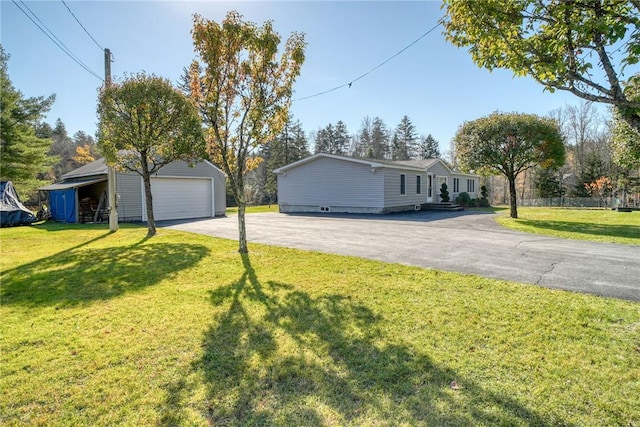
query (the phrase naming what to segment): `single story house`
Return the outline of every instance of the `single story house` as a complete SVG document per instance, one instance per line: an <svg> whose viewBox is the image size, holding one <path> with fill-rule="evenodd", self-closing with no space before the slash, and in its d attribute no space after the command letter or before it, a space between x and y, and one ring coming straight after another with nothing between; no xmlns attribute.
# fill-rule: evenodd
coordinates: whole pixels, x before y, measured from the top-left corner
<svg viewBox="0 0 640 427"><path fill-rule="evenodd" d="M210 162L204 161L192 164L182 161L176 161L163 166L151 179L154 214L155 220L164 220L211 217L225 215L226 205L226 179L224 173ZM54 220L69 223L107 221L108 217L107 177L108 169L104 157L61 176L64 181L39 188L49 193L49 207ZM147 221L146 205L142 177L136 173L124 172L115 172L118 220L122 222Z"/></svg>
<svg viewBox="0 0 640 427"><path fill-rule="evenodd" d="M378 214L410 210L419 210L423 203L440 203L440 189L443 183L447 184L451 202L455 200L459 193L466 192L473 198L477 198L479 193L479 176L471 174L466 174L452 170L440 159L396 161L362 159L322 153L318 153L275 170L278 186L278 201L280 212L287 213L335 212L340 213L373 213Z"/></svg>

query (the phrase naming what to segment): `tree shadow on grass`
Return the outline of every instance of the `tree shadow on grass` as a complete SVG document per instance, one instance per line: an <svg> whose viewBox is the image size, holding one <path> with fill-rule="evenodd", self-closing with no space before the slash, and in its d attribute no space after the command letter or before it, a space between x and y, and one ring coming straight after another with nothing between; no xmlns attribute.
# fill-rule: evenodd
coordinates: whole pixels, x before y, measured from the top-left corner
<svg viewBox="0 0 640 427"><path fill-rule="evenodd" d="M516 222L534 228L565 232L571 232L594 236L619 237L640 239L640 226L626 225L600 224L582 222L560 221L539 220L519 219Z"/></svg>
<svg viewBox="0 0 640 427"><path fill-rule="evenodd" d="M285 283L260 282L248 256L243 256L244 272L238 281L211 292L211 302L216 307L229 306L213 322L203 339L203 357L192 364L194 371L205 380L207 402L202 414L213 425L392 425L398 424L421 425L549 425L554 423L506 395L487 390L445 366L441 366L415 348L399 344L398 337L387 336L384 329L384 320L370 308L346 296L331 294L314 296ZM183 383L168 385L161 423L166 425L177 424L185 420L186 392ZM450 384L455 379L462 389L453 390Z"/></svg>
<svg viewBox="0 0 640 427"><path fill-rule="evenodd" d="M105 234L49 257L16 267L3 273L0 298L5 305L45 306L52 305L63 307L89 303L96 300L104 300L153 285L178 272L195 264L209 253L209 249L203 245L160 243L143 244L146 238L132 245L91 249L85 248L89 244L106 236Z"/></svg>

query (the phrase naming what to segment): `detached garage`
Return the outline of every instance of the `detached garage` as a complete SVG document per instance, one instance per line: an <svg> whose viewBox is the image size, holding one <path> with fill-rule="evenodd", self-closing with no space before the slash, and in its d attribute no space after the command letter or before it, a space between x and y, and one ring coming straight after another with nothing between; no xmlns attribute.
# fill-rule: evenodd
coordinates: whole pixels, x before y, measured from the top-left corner
<svg viewBox="0 0 640 427"><path fill-rule="evenodd" d="M163 220L201 218L225 215L226 205L226 193L224 173L208 161L197 162L194 166L182 161L176 161L165 166L151 178L151 185L155 220ZM54 220L71 223L107 221L108 217L107 174L107 166L104 159L99 159L64 175L63 182L40 188L49 192L50 209ZM144 197L144 187L141 176L134 173L126 173L116 172L116 191L118 218L121 222L147 220L146 204Z"/></svg>

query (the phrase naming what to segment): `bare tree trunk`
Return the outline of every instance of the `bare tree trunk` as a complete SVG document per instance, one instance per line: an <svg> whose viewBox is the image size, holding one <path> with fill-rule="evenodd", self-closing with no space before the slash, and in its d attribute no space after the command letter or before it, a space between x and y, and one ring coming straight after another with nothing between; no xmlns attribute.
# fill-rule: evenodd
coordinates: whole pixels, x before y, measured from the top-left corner
<svg viewBox="0 0 640 427"><path fill-rule="evenodd" d="M510 203L510 218L518 218L517 211L517 205L516 184L515 179L517 178L513 176L508 176L507 178L509 183Z"/></svg>
<svg viewBox="0 0 640 427"><path fill-rule="evenodd" d="M248 248L246 234L245 214L246 208L246 199L244 193L244 180L242 169L237 174L234 181L234 193L238 207L238 213L239 247L238 252L241 254L248 254Z"/></svg>
<svg viewBox="0 0 640 427"><path fill-rule="evenodd" d="M153 237L156 233L156 227L153 210L152 196L150 180L150 174L146 170L146 168L143 168L143 180L145 191L145 197L147 217L147 229L148 227L147 237Z"/></svg>
<svg viewBox="0 0 640 427"><path fill-rule="evenodd" d="M238 252L242 254L248 254L248 249L246 237L245 212L246 205L244 201L238 201L238 218L239 240L239 247Z"/></svg>

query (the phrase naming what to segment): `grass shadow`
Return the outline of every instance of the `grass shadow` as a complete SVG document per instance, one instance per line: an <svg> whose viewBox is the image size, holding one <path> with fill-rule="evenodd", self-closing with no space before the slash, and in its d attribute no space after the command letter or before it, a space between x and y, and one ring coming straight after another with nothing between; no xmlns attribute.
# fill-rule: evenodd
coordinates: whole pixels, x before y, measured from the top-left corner
<svg viewBox="0 0 640 427"><path fill-rule="evenodd" d="M640 239L640 226L608 224L602 224L583 222L564 221L542 220L517 219L516 222L525 226L539 229L550 230L560 232L570 232L593 236L615 237Z"/></svg>
<svg viewBox="0 0 640 427"><path fill-rule="evenodd" d="M335 294L311 295L290 284L274 282L261 283L248 255L242 257L244 271L238 280L211 293L211 303L218 309L228 306L217 315L203 337L203 357L193 363L194 372L205 379L208 397L204 415L212 425L301 425L309 426L357 424L396 425L551 425L552 421L509 396L488 390L441 364L436 363L417 349L402 345L400 337L387 337L384 327L385 320L371 309L349 297ZM187 405L184 388L169 384L168 388L163 425L184 418L179 412ZM450 383L454 380L462 387L454 391Z"/></svg>
<svg viewBox="0 0 640 427"><path fill-rule="evenodd" d="M144 244L146 238L129 246L108 247L96 249L84 248L89 244L105 237L108 233L48 257L25 264L4 272L1 278L0 298L5 305L43 306L56 305L61 307L87 303L97 300L104 300L153 285L179 271L195 264L209 253L209 249L203 245L158 243Z"/></svg>

